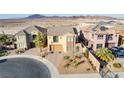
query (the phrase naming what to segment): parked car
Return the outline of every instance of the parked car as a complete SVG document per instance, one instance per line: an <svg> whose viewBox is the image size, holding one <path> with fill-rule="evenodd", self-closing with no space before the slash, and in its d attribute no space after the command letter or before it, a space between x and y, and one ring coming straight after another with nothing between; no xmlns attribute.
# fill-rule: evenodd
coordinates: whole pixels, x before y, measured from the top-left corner
<svg viewBox="0 0 124 93"><path fill-rule="evenodd" d="M110 49L115 56L118 57L124 57L124 48L120 47L114 47L110 48Z"/></svg>
<svg viewBox="0 0 124 93"><path fill-rule="evenodd" d="M115 47L114 47L110 48L110 49L114 55L116 52L119 52L119 49Z"/></svg>

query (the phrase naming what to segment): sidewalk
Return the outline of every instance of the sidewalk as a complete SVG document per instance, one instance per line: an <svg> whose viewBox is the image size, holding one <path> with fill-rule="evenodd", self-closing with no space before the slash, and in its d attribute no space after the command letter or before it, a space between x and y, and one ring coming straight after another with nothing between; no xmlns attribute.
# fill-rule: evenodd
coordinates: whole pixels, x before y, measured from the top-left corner
<svg viewBox="0 0 124 93"><path fill-rule="evenodd" d="M99 74L97 73L93 73L89 74L90 73L86 74L61 74L59 75L61 79L62 78L101 78Z"/></svg>

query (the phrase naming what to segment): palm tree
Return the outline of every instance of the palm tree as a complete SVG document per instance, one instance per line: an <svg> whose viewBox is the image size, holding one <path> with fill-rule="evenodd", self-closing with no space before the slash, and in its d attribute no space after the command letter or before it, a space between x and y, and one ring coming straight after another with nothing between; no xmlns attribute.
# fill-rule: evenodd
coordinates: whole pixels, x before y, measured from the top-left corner
<svg viewBox="0 0 124 93"><path fill-rule="evenodd" d="M113 56L112 51L108 50L110 49L104 48L99 49L101 50L96 51L95 55L103 61L109 62L113 61Z"/></svg>

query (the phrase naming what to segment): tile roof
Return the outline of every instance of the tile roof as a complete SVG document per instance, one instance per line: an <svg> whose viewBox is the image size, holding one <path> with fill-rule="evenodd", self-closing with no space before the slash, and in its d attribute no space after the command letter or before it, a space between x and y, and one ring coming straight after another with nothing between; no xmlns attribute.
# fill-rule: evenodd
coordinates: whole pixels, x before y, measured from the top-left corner
<svg viewBox="0 0 124 93"><path fill-rule="evenodd" d="M85 31L83 32L88 32L98 34L110 34L116 32L114 33L118 33L115 29L115 28L118 29L116 28L120 29L124 29L124 25L122 28L122 24L118 24L118 23L112 21L108 22L104 22L102 21L98 23L98 24L85 27L83 30Z"/></svg>
<svg viewBox="0 0 124 93"><path fill-rule="evenodd" d="M37 26L33 25L35 26L30 26L22 30L15 34L15 35L19 34L22 35L26 34L30 34L31 31L36 31L40 32L47 33L47 29L39 26Z"/></svg>
<svg viewBox="0 0 124 93"><path fill-rule="evenodd" d="M60 36L58 35L63 35L67 33L71 33L76 34L77 30L76 32L76 28L72 27L68 27L64 26L65 27L54 27L48 28L48 30L47 35L52 36L57 35Z"/></svg>

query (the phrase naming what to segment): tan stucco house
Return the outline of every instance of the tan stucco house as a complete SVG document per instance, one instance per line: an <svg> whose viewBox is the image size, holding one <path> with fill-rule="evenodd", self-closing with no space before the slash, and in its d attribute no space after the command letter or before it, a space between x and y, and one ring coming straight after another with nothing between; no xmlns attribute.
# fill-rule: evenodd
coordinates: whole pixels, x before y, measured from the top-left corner
<svg viewBox="0 0 124 93"><path fill-rule="evenodd" d="M113 28L115 25L110 24L106 23L98 23L98 24L90 26L88 26L84 28L82 26L81 34L82 32L81 36L83 39L84 44L89 48L91 48L95 51L101 48L106 48L104 47L110 48L116 46L118 46L119 35L117 31L114 29Z"/></svg>
<svg viewBox="0 0 124 93"><path fill-rule="evenodd" d="M47 35L47 29L39 26L31 26L29 27L28 27L22 30L15 34L16 44L15 42L15 47L18 49L23 49L21 48L26 49L35 47L35 45L34 41L38 33L39 32L45 35Z"/></svg>
<svg viewBox="0 0 124 93"><path fill-rule="evenodd" d="M124 30L120 30L118 31L119 33L119 45L123 47L124 47Z"/></svg>
<svg viewBox="0 0 124 93"><path fill-rule="evenodd" d="M71 27L52 27L48 29L47 37L48 43L48 51L59 52L59 51L67 53L65 52L75 52L76 45L77 41L77 33L75 28Z"/></svg>

